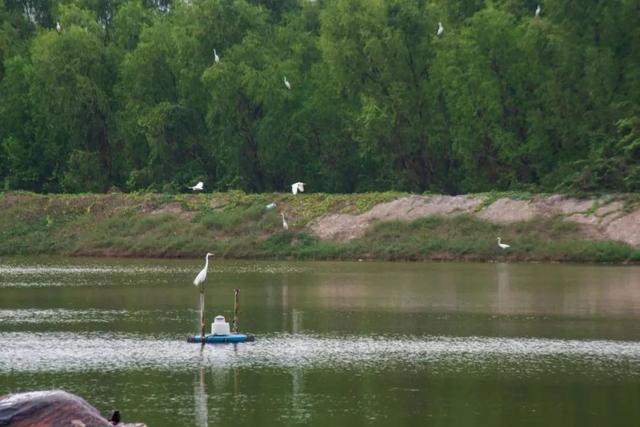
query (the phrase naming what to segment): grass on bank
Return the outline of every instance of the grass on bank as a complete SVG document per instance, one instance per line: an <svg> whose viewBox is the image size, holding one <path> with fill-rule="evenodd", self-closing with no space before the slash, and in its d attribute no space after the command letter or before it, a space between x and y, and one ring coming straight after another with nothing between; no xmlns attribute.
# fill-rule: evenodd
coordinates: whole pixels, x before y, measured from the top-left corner
<svg viewBox="0 0 640 427"><path fill-rule="evenodd" d="M392 200L403 195L394 193L335 195L316 194L300 197L284 194L247 195L238 191L213 195L145 195L119 194L111 195L46 196L30 194L0 194L0 254L38 254L105 255L163 257L195 257L207 251L215 251L217 256L231 258L355 259L412 260L477 260L611 262L640 262L640 251L620 242L583 240L577 224L556 219L542 219L505 225L498 225L467 215L452 217L427 217L410 222L394 221L379 223L371 227L364 236L349 242L324 241L306 232L305 225L317 217L330 213L362 213L379 203ZM280 211L286 212L292 231L282 231ZM505 252L497 247L496 236L513 246ZM274 201L278 209L269 210L264 207Z"/></svg>

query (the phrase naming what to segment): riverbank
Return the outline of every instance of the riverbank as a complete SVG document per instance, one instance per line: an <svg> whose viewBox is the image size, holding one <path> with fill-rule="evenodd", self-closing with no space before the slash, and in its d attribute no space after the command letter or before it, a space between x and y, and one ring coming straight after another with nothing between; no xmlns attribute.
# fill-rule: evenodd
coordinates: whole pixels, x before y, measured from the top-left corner
<svg viewBox="0 0 640 427"><path fill-rule="evenodd" d="M413 195L399 193L331 194L247 194L240 192L201 194L121 194L42 195L22 192L0 193L0 255L56 254L65 255L158 257L197 257L210 250L223 258L434 260L605 262L612 263L640 263L640 199L635 194L582 199L574 199L556 195L504 194L493 193L461 196ZM504 251L497 246L497 235L512 246ZM280 213L285 214L290 230L283 230Z"/></svg>

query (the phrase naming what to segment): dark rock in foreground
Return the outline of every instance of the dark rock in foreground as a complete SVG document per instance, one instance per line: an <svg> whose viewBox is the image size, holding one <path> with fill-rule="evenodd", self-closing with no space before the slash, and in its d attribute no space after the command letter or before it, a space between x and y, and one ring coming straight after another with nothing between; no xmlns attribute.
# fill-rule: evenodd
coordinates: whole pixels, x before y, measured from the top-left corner
<svg viewBox="0 0 640 427"><path fill-rule="evenodd" d="M124 427L143 427L145 424L133 424L115 423L119 420L110 421L100 415L97 409L92 406L83 399L79 397L61 390L39 391L4 395L0 397L0 426L27 427L67 426L74 427L111 427L115 424Z"/></svg>

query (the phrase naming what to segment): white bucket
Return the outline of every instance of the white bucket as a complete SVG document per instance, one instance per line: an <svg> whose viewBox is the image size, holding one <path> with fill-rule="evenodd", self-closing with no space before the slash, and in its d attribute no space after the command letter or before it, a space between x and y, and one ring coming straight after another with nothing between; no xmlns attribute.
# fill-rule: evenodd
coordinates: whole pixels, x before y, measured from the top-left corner
<svg viewBox="0 0 640 427"><path fill-rule="evenodd" d="M230 327L228 322L226 322L224 316L216 316L213 323L211 325L211 330L213 335L230 335Z"/></svg>

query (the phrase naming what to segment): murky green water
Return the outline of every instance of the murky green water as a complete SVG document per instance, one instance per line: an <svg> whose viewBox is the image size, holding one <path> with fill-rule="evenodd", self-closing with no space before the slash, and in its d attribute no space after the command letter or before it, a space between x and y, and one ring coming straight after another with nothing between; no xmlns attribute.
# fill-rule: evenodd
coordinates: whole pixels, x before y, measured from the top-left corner
<svg viewBox="0 0 640 427"><path fill-rule="evenodd" d="M640 267L624 267L501 264L214 262L207 281L207 317L231 314L234 288L241 288L241 330L257 335L256 343L203 347L185 342L186 335L198 331L198 292L191 282L203 264L199 261L0 258L0 393L59 388L79 394L105 413L119 408L127 421L144 421L150 426L274 426L293 425L338 426L391 425L502 426L634 425L640 417L640 277Z"/></svg>

